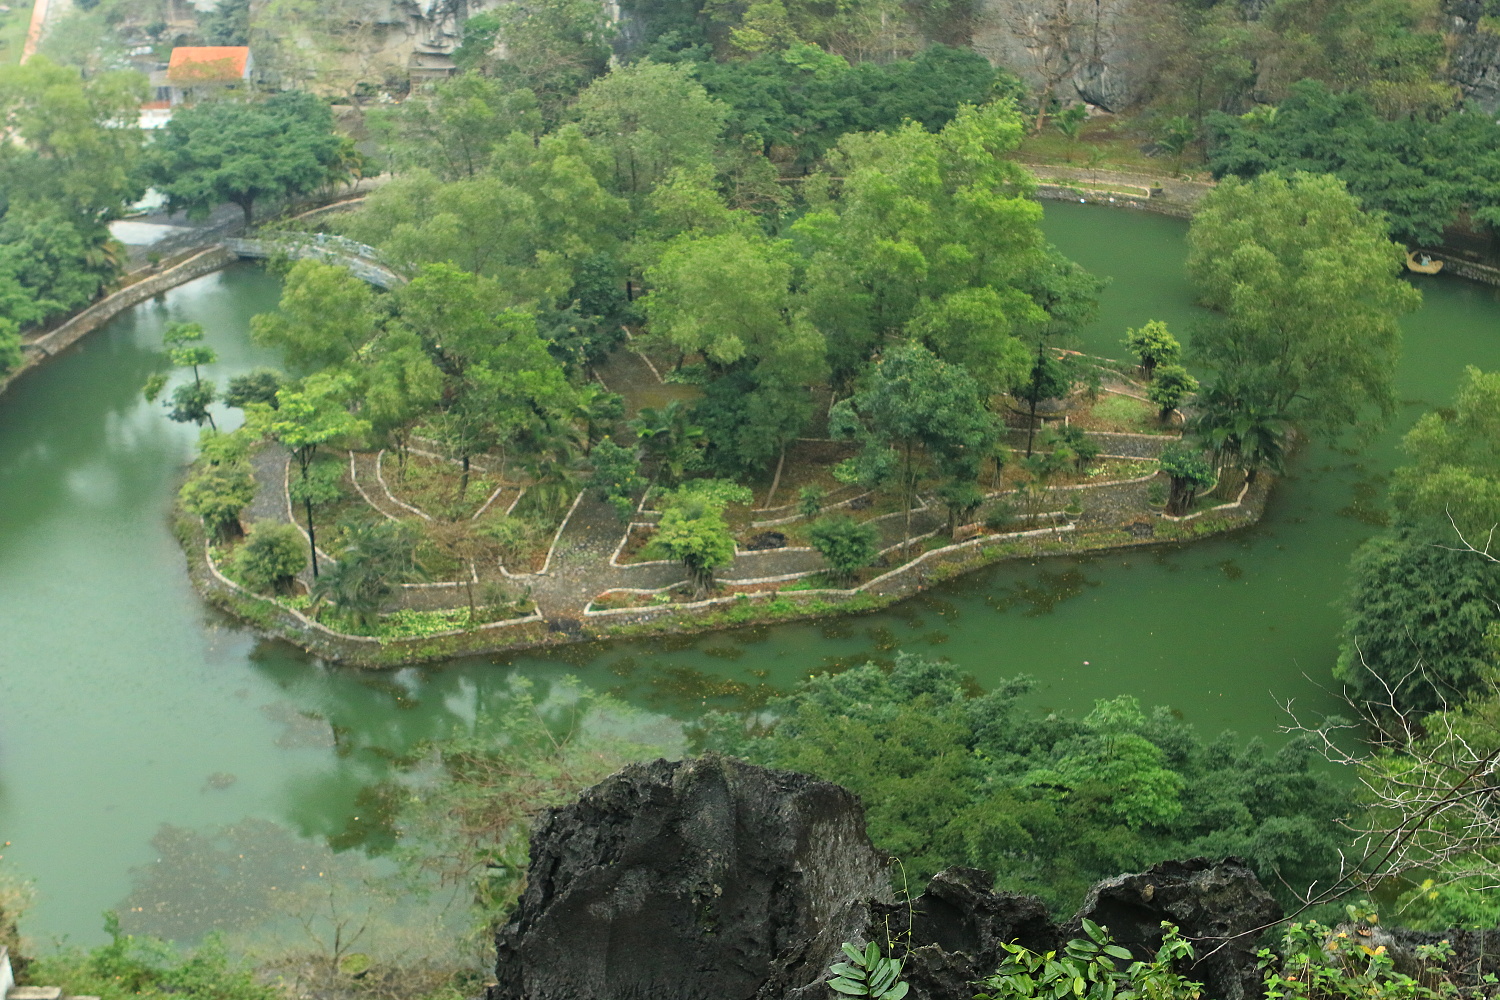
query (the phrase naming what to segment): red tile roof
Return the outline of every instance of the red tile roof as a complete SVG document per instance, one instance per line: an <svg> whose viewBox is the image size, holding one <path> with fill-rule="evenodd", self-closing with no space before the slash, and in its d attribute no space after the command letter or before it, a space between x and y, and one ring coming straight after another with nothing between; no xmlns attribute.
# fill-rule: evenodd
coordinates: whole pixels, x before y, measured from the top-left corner
<svg viewBox="0 0 1500 1000"><path fill-rule="evenodd" d="M185 84L239 81L244 78L250 52L249 47L179 47L172 49L167 76L172 83Z"/></svg>

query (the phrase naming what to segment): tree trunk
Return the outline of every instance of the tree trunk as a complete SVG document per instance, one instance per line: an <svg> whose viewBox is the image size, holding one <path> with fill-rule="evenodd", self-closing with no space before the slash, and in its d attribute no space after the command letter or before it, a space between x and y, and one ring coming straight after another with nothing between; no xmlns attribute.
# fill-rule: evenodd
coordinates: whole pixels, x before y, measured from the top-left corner
<svg viewBox="0 0 1500 1000"><path fill-rule="evenodd" d="M244 217L244 222L247 232L253 224L253 211L254 199L248 199L243 201L236 202L242 210Z"/></svg>
<svg viewBox="0 0 1500 1000"><path fill-rule="evenodd" d="M771 486L765 502L765 507L768 509L772 507L774 497L778 488L780 479L782 475L786 450L784 445L781 450Z"/></svg>
<svg viewBox="0 0 1500 1000"><path fill-rule="evenodd" d="M1034 132L1038 134L1043 130L1046 121L1047 109L1050 102L1053 88L1053 84L1049 82L1045 87L1039 98L1038 113L1034 127Z"/></svg>
<svg viewBox="0 0 1500 1000"><path fill-rule="evenodd" d="M903 487L905 492L905 514L903 548L903 558L909 558L910 554L911 526L912 508L914 503L914 486L912 468L912 447L909 441L906 447L906 457Z"/></svg>
<svg viewBox="0 0 1500 1000"><path fill-rule="evenodd" d="M467 600L469 607L469 627L474 627L477 616L477 609L474 597L473 585L475 573L474 565L471 561L468 566L468 573L464 576Z"/></svg>
<svg viewBox="0 0 1500 1000"><path fill-rule="evenodd" d="M1028 432L1028 439L1026 453L1027 458L1032 457L1033 446L1036 427L1036 412L1038 401L1034 397L1030 403L1030 410Z"/></svg>
<svg viewBox="0 0 1500 1000"><path fill-rule="evenodd" d="M319 570L312 507L310 500L304 500L304 509L307 522L308 534L310 545L311 566L314 579L318 578Z"/></svg>
<svg viewBox="0 0 1500 1000"><path fill-rule="evenodd" d="M466 454L462 458L462 470L459 494L460 503L465 499L470 476L470 456Z"/></svg>

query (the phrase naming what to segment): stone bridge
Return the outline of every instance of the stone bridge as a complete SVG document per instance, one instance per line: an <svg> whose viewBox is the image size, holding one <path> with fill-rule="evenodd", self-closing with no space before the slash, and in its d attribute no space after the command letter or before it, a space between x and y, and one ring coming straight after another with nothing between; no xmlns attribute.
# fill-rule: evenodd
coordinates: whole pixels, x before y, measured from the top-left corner
<svg viewBox="0 0 1500 1000"><path fill-rule="evenodd" d="M316 259L345 266L357 277L373 285L387 290L406 284L409 279L387 265L376 249L346 238L324 234L268 233L258 238L232 238L223 240L222 245L240 258L263 259L283 255L296 259Z"/></svg>

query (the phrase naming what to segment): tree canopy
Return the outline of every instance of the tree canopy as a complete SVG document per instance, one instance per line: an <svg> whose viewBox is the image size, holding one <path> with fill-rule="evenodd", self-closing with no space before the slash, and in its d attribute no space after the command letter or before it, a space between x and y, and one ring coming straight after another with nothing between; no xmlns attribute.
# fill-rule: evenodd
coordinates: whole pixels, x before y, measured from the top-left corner
<svg viewBox="0 0 1500 1000"><path fill-rule="evenodd" d="M301 195L349 178L344 141L334 133L332 115L326 103L305 92L292 91L274 95L262 102L207 101L178 110L151 147L147 163L148 174L174 210L186 210L192 217L202 217L226 201L241 207L248 225L253 219L254 206L260 199Z"/></svg>
<svg viewBox="0 0 1500 1000"><path fill-rule="evenodd" d="M773 722L767 732L734 715L710 715L701 726L701 743L766 765L804 771L844 785L866 802L868 830L877 847L903 859L909 879L918 883L945 866L961 863L995 872L997 888L1039 893L1054 909L1071 910L1091 881L1173 857L1238 855L1247 858L1268 887L1301 887L1338 869L1338 834L1333 820L1349 808L1348 791L1317 768L1318 755L1296 740L1273 752L1254 740L1242 746L1231 732L1206 743L1167 709L1145 710L1131 697L1100 701L1082 718L1034 709L1022 701L1032 682L1022 676L979 694L958 666L899 653L891 670L870 664L812 678L765 707Z"/></svg>
<svg viewBox="0 0 1500 1000"><path fill-rule="evenodd" d="M1214 371L1218 381L1306 430L1330 437L1394 412L1393 376L1402 341L1398 319L1421 303L1420 293L1396 278L1402 262L1402 250L1387 238L1380 220L1365 214L1340 181L1330 176L1265 174L1248 183L1229 177L1204 199L1189 231L1188 270L1205 305L1217 312L1215 320L1194 333L1189 354Z"/></svg>

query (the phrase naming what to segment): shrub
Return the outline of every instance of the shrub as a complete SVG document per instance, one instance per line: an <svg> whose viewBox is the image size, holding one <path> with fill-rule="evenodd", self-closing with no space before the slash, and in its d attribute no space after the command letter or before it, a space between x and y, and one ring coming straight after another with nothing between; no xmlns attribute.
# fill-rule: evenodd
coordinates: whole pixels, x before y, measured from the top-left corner
<svg viewBox="0 0 1500 1000"><path fill-rule="evenodd" d="M1073 997L1077 1000L1112 1000L1117 997L1133 997L1152 1000L1194 1000L1201 995L1202 985L1188 980L1175 971L1175 964L1193 959L1194 951L1171 923L1163 922L1164 939L1152 962L1135 961L1130 951L1114 943L1105 929L1085 918L1082 924L1087 937L1068 942L1061 957L1055 952L1037 953L1015 942L1002 945L1008 955L997 972L978 984L987 991L976 994L976 1000L1028 1000L1035 997Z"/></svg>
<svg viewBox="0 0 1500 1000"><path fill-rule="evenodd" d="M261 521L252 525L245 542L236 550L231 562L232 573L244 585L257 592L285 590L295 576L308 565L308 551L306 541L295 526L280 522Z"/></svg>
<svg viewBox="0 0 1500 1000"><path fill-rule="evenodd" d="M849 580L861 569L873 562L878 555L879 539L876 529L868 523L857 522L847 515L831 515L817 520L809 530L809 541L828 563L831 573L840 580Z"/></svg>
<svg viewBox="0 0 1500 1000"><path fill-rule="evenodd" d="M1155 376L1147 390L1148 399L1159 408L1159 418L1164 422L1188 394L1198 390L1198 382L1179 364L1163 364L1156 369Z"/></svg>
<svg viewBox="0 0 1500 1000"><path fill-rule="evenodd" d="M254 498L256 488L252 473L244 462L235 462L231 464L210 465L202 469L185 483L179 494L184 508L201 519L206 530L222 541L240 534L239 516L241 512Z"/></svg>
<svg viewBox="0 0 1500 1000"><path fill-rule="evenodd" d="M819 485L813 484L804 487L799 491L798 510L803 517L816 517L822 510L827 498L827 491Z"/></svg>

